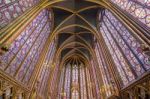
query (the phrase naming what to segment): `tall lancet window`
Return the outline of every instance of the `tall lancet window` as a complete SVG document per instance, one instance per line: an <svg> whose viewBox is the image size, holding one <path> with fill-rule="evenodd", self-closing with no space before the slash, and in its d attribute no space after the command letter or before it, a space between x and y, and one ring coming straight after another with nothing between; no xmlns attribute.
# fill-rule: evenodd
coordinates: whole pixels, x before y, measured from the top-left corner
<svg viewBox="0 0 150 99"><path fill-rule="evenodd" d="M1 56L0 57L1 62L0 63L0 69L1 69L7 73L21 82L25 83L23 84L28 84L28 80L29 81L34 70L39 57L42 50L46 41L49 36L51 29L51 11L46 9L43 9L32 21L31 23L27 25L25 29L21 31L20 35L13 41L10 48L8 52Z"/></svg>
<svg viewBox="0 0 150 99"><path fill-rule="evenodd" d="M79 91L78 86L79 88L79 81L78 77L79 73L78 71L79 71L77 64L74 64L72 68L72 84L71 88L72 86L71 91L72 95L72 99L79 99Z"/></svg>
<svg viewBox="0 0 150 99"><path fill-rule="evenodd" d="M55 46L56 42L55 44L56 41L55 40L50 44L49 49L49 51L48 51L45 59L42 65L40 66L43 68L40 69L39 76L37 82L37 86L38 96L40 96L45 97L43 96L47 89L46 85L47 86L48 85L48 81L50 77L51 74L52 76L52 72L49 72L52 70L53 66L52 61L53 61L53 57L56 49L56 44Z"/></svg>
<svg viewBox="0 0 150 99"><path fill-rule="evenodd" d="M112 95L112 93L113 95L116 87L114 83L114 82L111 77L112 77L109 71L109 66L106 62L105 57L104 59L104 54L102 52L102 48L100 47L98 42L96 42L95 46L95 50L97 58L99 69L101 73L103 84L100 88L100 93L102 94L106 93L107 98L108 97Z"/></svg>
<svg viewBox="0 0 150 99"><path fill-rule="evenodd" d="M58 99L86 99L89 97L89 98L93 98L91 93L90 93L91 91L88 85L89 83L90 85L91 81L89 71L85 65L83 63L79 62L72 62L72 61L68 63L67 62L66 66L63 67L61 74L61 76L59 84L59 88Z"/></svg>
<svg viewBox="0 0 150 99"><path fill-rule="evenodd" d="M103 13L103 18L102 16L103 21L100 21L99 24L100 33L101 33L103 37L113 59L115 64L116 64L117 69L123 82L123 85L127 85L128 83L132 81L136 78L140 76L144 73L150 68L150 64L148 62L148 57L143 54L143 53L139 51L140 47L141 47L140 40L135 36L115 17L112 13L107 10L106 9ZM100 14L101 16L101 13Z"/></svg>
<svg viewBox="0 0 150 99"><path fill-rule="evenodd" d="M121 8L121 9L125 11L135 19L138 19L140 23L144 24L148 27L150 28L150 0L111 0L111 1Z"/></svg>

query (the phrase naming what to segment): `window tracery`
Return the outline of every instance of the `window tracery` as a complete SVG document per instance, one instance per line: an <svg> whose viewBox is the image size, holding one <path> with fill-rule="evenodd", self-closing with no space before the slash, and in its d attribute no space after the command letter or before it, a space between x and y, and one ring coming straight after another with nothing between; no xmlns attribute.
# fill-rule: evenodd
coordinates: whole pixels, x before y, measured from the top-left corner
<svg viewBox="0 0 150 99"><path fill-rule="evenodd" d="M27 84L31 76L36 64L41 52L44 45L48 37L51 30L51 19L49 19L49 16L51 12L48 10L44 9L44 10L40 12L38 16L27 26L15 40L12 44L9 51L5 54L1 56L0 57L1 61L1 65L0 68L12 76L13 76L18 80L26 84Z"/></svg>
<svg viewBox="0 0 150 99"><path fill-rule="evenodd" d="M116 65L118 71L120 75L124 85L125 85L132 81L138 76L142 75L144 73L150 68L150 64L148 64L147 59L148 61L148 57L144 55L144 53L139 52L138 49L139 49L141 45L139 40L116 18L115 17L112 13L107 10L105 10L105 13L103 17L103 21L101 23L100 30L105 41L106 45L107 45L111 55L112 55L114 61Z"/></svg>
<svg viewBox="0 0 150 99"><path fill-rule="evenodd" d="M63 98L70 99L70 98L73 99L77 99L81 98L82 99L86 99L90 96L92 98L94 97L89 95L91 95L91 93L88 93L91 91L89 87L90 87L89 85L91 81L89 75L90 77L90 75L87 68L82 64L78 65L80 64L74 64L68 63L64 68L62 72L63 72L63 76L60 77L63 77L64 77L63 82L59 82L59 90L61 90L58 95L59 99ZM85 77L88 77L88 80L86 80L87 78ZM63 78L59 78L61 79Z"/></svg>
<svg viewBox="0 0 150 99"><path fill-rule="evenodd" d="M142 23L144 24L148 27L150 27L150 1L148 0L110 0L117 5L122 9L127 12L136 19L137 19Z"/></svg>
<svg viewBox="0 0 150 99"><path fill-rule="evenodd" d="M40 0L0 0L0 29L1 29L6 26L6 25L10 23L19 16L23 13L28 9L37 4Z"/></svg>

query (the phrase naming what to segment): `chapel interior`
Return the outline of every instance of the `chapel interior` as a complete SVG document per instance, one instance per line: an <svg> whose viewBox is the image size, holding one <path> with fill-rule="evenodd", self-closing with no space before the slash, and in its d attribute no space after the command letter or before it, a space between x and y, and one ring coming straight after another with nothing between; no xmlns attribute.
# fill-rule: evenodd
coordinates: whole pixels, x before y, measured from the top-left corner
<svg viewBox="0 0 150 99"><path fill-rule="evenodd" d="M0 99L150 99L150 0L0 0Z"/></svg>

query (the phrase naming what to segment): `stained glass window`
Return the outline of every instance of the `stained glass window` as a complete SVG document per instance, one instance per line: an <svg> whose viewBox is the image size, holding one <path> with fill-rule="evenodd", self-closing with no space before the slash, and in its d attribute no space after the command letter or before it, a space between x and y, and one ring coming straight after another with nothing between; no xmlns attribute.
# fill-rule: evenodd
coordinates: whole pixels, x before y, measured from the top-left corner
<svg viewBox="0 0 150 99"><path fill-rule="evenodd" d="M48 10L44 9L44 10L40 12L38 16L25 28L15 40L12 44L10 50L5 54L1 56L0 57L1 61L1 65L0 68L5 71L10 75L15 77L18 80L25 83L26 85L29 80L34 69L41 52L44 45L49 35L51 28L51 22L49 18L50 18L49 16L51 12Z"/></svg>
<svg viewBox="0 0 150 99"><path fill-rule="evenodd" d="M64 97L68 98L72 95L70 95L71 85L70 87L71 79L71 67L69 63L68 66L66 68L66 73L65 77L66 75L64 85L64 91L66 94L66 96Z"/></svg>
<svg viewBox="0 0 150 99"><path fill-rule="evenodd" d="M81 94L80 92L81 95L81 98L83 99L87 99L87 90L85 76L85 71L84 73L85 69L82 65L82 67L79 68L81 68L80 71L79 71L81 76L80 77L80 86L81 90L80 88L81 92L80 90Z"/></svg>
<svg viewBox="0 0 150 99"><path fill-rule="evenodd" d="M95 85L96 89L96 96L94 97L98 96L96 97L99 98L99 85L98 76L95 63L92 59L91 61L91 67L94 80L94 81L91 86Z"/></svg>
<svg viewBox="0 0 150 99"><path fill-rule="evenodd" d="M40 0L0 0L0 29L2 28L11 22L16 18L19 16L28 9L37 4Z"/></svg>
<svg viewBox="0 0 150 99"><path fill-rule="evenodd" d="M58 99L61 99L61 95L62 96L65 94L61 92L63 92L63 87L62 87L64 84L64 80L65 76L64 73L65 75L65 70L67 69L63 68L62 69L62 70L59 83L58 92Z"/></svg>
<svg viewBox="0 0 150 99"><path fill-rule="evenodd" d="M148 27L150 27L150 1L148 0L111 0L112 2L116 4L125 11L129 13L131 15L136 19L137 19L142 23L146 25Z"/></svg>
<svg viewBox="0 0 150 99"><path fill-rule="evenodd" d="M46 87L48 84L48 80L51 72L50 72L52 68L52 64L51 61L53 60L53 56L55 51L55 47L54 42L52 42L49 47L49 50L45 59L42 65L41 71L40 71L38 79L38 86L37 84L38 90L37 88L39 95L44 95L45 91L46 91Z"/></svg>
<svg viewBox="0 0 150 99"><path fill-rule="evenodd" d="M63 98L68 99L87 99L89 97L93 98L92 94L92 90L88 90L90 89L88 85L88 82L90 85L91 81L89 71L82 63L80 64L75 64L67 63L66 66L63 67L62 73L61 77L62 77L64 78L60 78L59 86L59 90L60 90L58 94L58 98L61 99Z"/></svg>
<svg viewBox="0 0 150 99"><path fill-rule="evenodd" d="M105 52L103 49L103 46L101 46L96 38L95 39L95 45L94 49L95 51L98 64L98 68L96 70L100 69L98 70L100 70L100 74L98 75L101 75L101 82L98 83L100 83L99 92L100 95L102 99L103 97L104 99L103 94L105 94L107 98L108 97L109 97L115 94L117 94L117 85L115 83L115 79L114 81L113 76L111 72L110 71L110 67L111 69L109 62L108 63L108 58L106 57ZM121 80L120 82L122 83Z"/></svg>
<svg viewBox="0 0 150 99"><path fill-rule="evenodd" d="M53 73L51 75L50 82L51 80L49 87L51 95L51 97L56 97L56 93L54 93L55 89L57 88L58 80L59 77L57 76L60 74L59 70L60 66L58 60L57 62L53 64L52 69L53 67Z"/></svg>
<svg viewBox="0 0 150 99"><path fill-rule="evenodd" d="M111 90L111 88L110 88L112 85L110 79L111 81L111 77L107 67L107 65L104 59L103 57L102 59L103 56L98 43L97 43L95 47L95 51L96 53L99 66L99 68L101 72L102 79L104 84L105 85L101 86L100 91L101 89L101 94L105 92L106 92L107 97L111 96L112 95Z"/></svg>
<svg viewBox="0 0 150 99"><path fill-rule="evenodd" d="M92 99L94 97L93 92L92 84L93 86L92 81L91 76L92 78L90 71L90 69L89 68L85 68L86 75L86 76L81 77L84 79L82 80L87 79L84 81L87 81L87 83L86 87L84 83L83 86L81 88L81 97L83 94L83 99L86 98L87 93L89 98L90 99ZM84 68L81 68L81 70L84 69ZM82 65L81 64L81 66L82 66ZM81 71L81 73L82 73L82 72ZM82 90L82 88L83 88L83 89Z"/></svg>
<svg viewBox="0 0 150 99"><path fill-rule="evenodd" d="M138 51L138 50L140 46L140 41L135 37L132 34L128 29L107 10L105 10L105 14L103 17L103 21L101 22L100 29L101 32L107 46L117 67L117 69L119 73L124 85L125 85L134 80L136 76L140 76L141 75L150 68L150 64L147 63L147 59L149 58L142 53Z"/></svg>

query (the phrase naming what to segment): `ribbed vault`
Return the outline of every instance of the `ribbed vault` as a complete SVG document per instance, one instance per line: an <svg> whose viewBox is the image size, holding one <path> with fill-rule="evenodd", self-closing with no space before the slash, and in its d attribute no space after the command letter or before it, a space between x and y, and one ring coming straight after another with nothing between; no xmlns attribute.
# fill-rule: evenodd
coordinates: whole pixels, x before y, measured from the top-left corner
<svg viewBox="0 0 150 99"><path fill-rule="evenodd" d="M93 31L96 30L97 30L97 25L96 21L98 11L99 11L104 8L101 5L101 7L95 3L92 3L88 1L80 0L65 0L67 1L63 1L53 4L52 7L54 14L54 27L53 31L54 35L58 38L58 42L57 47L56 57L60 59L60 61L65 61L69 59L67 58L71 59L75 57L77 57L82 60L88 60L91 58L92 54L92 50L94 43L94 38Z"/></svg>

